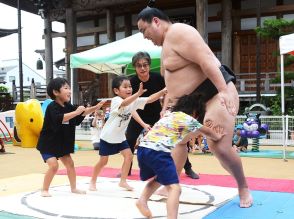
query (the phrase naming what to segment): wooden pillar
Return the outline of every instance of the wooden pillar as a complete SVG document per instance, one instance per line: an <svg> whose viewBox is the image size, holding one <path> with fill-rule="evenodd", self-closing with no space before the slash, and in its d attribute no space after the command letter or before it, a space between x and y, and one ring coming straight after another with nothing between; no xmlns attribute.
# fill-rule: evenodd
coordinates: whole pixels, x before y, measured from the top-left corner
<svg viewBox="0 0 294 219"><path fill-rule="evenodd" d="M221 26L222 31L221 35L222 47L222 63L230 67L231 69L232 65L232 18L231 14L232 10L232 4L231 0L222 0L222 21Z"/></svg>
<svg viewBox="0 0 294 219"><path fill-rule="evenodd" d="M111 10L109 9L108 8L106 12L107 24L107 35L109 43L115 41L115 19L113 14ZM113 74L108 74L108 80L107 78L108 84L108 95L109 97L112 96L113 92L111 87L112 81L112 80L114 76Z"/></svg>
<svg viewBox="0 0 294 219"><path fill-rule="evenodd" d="M79 90L77 78L77 71L78 70L74 69L71 70L70 66L70 55L77 52L77 42L76 23L76 19L75 12L71 9L73 8L66 8L66 49L67 47L66 54L66 64L65 62L66 68L66 72L67 78L72 86L71 88L72 90L72 103L75 104L79 103ZM71 72L72 70L72 79L71 76Z"/></svg>
<svg viewBox="0 0 294 219"><path fill-rule="evenodd" d="M125 30L125 36L127 37L132 35L132 18L131 14L127 13L129 14L125 14L124 16Z"/></svg>
<svg viewBox="0 0 294 219"><path fill-rule="evenodd" d="M44 17L44 22L45 30L44 28L45 44L45 55L46 73L46 83L47 85L52 78L53 80L53 58L52 39L52 24L50 20L46 17L45 19Z"/></svg>
<svg viewBox="0 0 294 219"><path fill-rule="evenodd" d="M241 20L239 16L234 16L232 19L232 32L234 32L233 43L233 56L232 60L233 64L232 65L233 71L237 74L241 73L240 72L241 54L240 53L240 37L237 33L240 31L241 27ZM241 2L239 1L232 1L232 9L235 10L240 10L241 6Z"/></svg>
<svg viewBox="0 0 294 219"><path fill-rule="evenodd" d="M99 32L95 32L94 35L95 46L99 45L100 44L99 37ZM94 21L95 28L96 27L100 26L99 25L99 18L97 17Z"/></svg>
<svg viewBox="0 0 294 219"><path fill-rule="evenodd" d="M203 38L206 43L208 43L208 34L207 30L208 14L208 1L206 0L196 0L196 26L198 31Z"/></svg>
<svg viewBox="0 0 294 219"><path fill-rule="evenodd" d="M113 14L111 10L109 9L108 8L106 12L107 26L107 33L108 41L109 43L115 41L115 19Z"/></svg>
<svg viewBox="0 0 294 219"><path fill-rule="evenodd" d="M235 74L239 74L240 72L241 57L240 52L241 52L240 49L240 36L236 33L235 35L234 33L233 48L233 63L232 68Z"/></svg>

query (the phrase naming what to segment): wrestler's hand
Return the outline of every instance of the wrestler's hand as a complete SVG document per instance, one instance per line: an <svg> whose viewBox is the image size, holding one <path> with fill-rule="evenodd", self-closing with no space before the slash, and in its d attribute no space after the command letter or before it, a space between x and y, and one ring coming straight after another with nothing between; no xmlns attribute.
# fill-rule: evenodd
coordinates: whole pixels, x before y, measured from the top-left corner
<svg viewBox="0 0 294 219"><path fill-rule="evenodd" d="M232 116L236 116L237 114L237 109L235 103L234 105L234 100L232 96L229 92L225 91L221 91L220 93L219 91L219 96L221 101L221 105L226 106L226 107L228 111Z"/></svg>

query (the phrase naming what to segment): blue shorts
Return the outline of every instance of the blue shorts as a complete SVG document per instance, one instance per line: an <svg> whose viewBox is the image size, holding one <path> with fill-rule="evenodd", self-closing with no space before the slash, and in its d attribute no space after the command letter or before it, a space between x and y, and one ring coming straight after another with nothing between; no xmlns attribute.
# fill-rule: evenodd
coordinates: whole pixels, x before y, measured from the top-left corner
<svg viewBox="0 0 294 219"><path fill-rule="evenodd" d="M101 139L100 138L100 142L99 155L103 156L107 156L116 154L125 149L130 148L128 142L126 140L120 143L109 143Z"/></svg>
<svg viewBox="0 0 294 219"><path fill-rule="evenodd" d="M178 184L179 182L178 174L177 173L173 158L172 158L170 153L165 152L161 151L157 151L152 149L141 147L139 146L137 150L137 156L138 162L140 169L140 178L144 181L156 176L156 181L163 185L165 185Z"/></svg>
<svg viewBox="0 0 294 219"><path fill-rule="evenodd" d="M46 161L50 158L55 157L56 159L56 156L51 154L42 154L41 152L41 155L45 163L46 163ZM57 157L57 159L58 159L58 158Z"/></svg>

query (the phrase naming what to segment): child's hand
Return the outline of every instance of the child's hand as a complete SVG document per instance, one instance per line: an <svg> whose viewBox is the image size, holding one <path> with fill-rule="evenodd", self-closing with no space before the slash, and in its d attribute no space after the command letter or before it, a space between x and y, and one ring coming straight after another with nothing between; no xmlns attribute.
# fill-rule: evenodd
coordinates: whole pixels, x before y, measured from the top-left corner
<svg viewBox="0 0 294 219"><path fill-rule="evenodd" d="M139 88L138 92L137 92L140 97L145 91L146 93L147 89L143 89L143 83L141 82L139 86Z"/></svg>
<svg viewBox="0 0 294 219"><path fill-rule="evenodd" d="M215 131L215 135L212 139L212 140L217 141L219 141L222 137L226 135L223 131L224 129L224 128L218 125L214 127L213 128L214 133Z"/></svg>
<svg viewBox="0 0 294 219"><path fill-rule="evenodd" d="M100 102L96 104L96 109L100 109L107 101L108 100L104 100L100 101Z"/></svg>
<svg viewBox="0 0 294 219"><path fill-rule="evenodd" d="M168 92L166 86L163 90L162 88L163 95L166 95Z"/></svg>
<svg viewBox="0 0 294 219"><path fill-rule="evenodd" d="M78 115L84 112L85 111L85 107L84 106L80 106L75 110L78 114Z"/></svg>

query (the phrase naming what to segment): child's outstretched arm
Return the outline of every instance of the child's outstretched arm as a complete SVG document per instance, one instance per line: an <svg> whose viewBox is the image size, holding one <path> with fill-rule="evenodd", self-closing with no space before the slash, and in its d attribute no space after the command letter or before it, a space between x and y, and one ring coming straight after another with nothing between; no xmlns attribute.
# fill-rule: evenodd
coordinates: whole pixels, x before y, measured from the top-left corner
<svg viewBox="0 0 294 219"><path fill-rule="evenodd" d="M136 122L140 124L144 129L148 131L151 130L151 126L143 121L139 114L138 115L137 111L133 111L132 113L132 117L134 118Z"/></svg>
<svg viewBox="0 0 294 219"><path fill-rule="evenodd" d="M94 106L85 108L84 113L83 112L82 116L85 116L92 113L96 110L100 109L107 101L108 100L103 100L101 101Z"/></svg>
<svg viewBox="0 0 294 219"><path fill-rule="evenodd" d="M167 93L167 89L165 88L163 89L158 92L153 94L148 97L147 103L151 103L157 100L162 96L166 95Z"/></svg>
<svg viewBox="0 0 294 219"><path fill-rule="evenodd" d="M141 82L139 86L139 90L134 94L124 99L121 104L120 107L128 106L130 104L143 94L143 93L147 91L147 89L143 89L143 83Z"/></svg>
<svg viewBox="0 0 294 219"><path fill-rule="evenodd" d="M79 106L76 110L69 113L64 114L63 118L63 122L66 122L75 117L81 114L85 111L85 107L83 106Z"/></svg>

